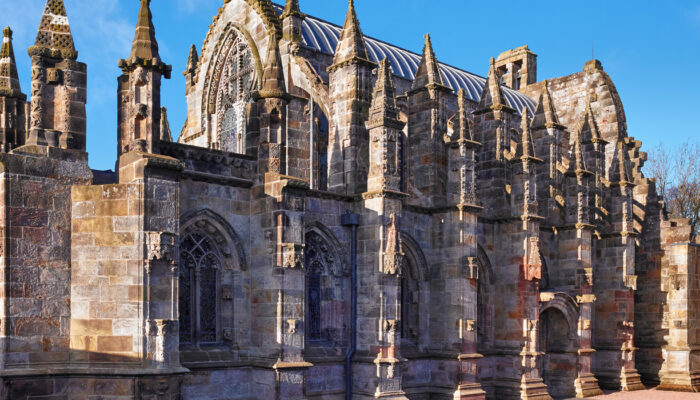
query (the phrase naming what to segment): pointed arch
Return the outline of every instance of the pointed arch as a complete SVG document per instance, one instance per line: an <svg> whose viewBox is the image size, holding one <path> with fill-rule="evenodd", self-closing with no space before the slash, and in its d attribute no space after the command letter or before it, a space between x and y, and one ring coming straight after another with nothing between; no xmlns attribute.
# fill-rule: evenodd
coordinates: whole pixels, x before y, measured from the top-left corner
<svg viewBox="0 0 700 400"><path fill-rule="evenodd" d="M404 255L399 299L401 304L401 334L405 346L415 350L428 344L429 338L429 298L429 273L427 260L418 243L408 232L400 232L400 239Z"/></svg>

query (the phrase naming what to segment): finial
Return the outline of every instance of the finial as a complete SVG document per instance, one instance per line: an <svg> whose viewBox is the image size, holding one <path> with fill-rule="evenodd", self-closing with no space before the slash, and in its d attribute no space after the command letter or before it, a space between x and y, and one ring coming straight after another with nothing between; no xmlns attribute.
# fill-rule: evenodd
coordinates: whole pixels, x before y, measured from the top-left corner
<svg viewBox="0 0 700 400"><path fill-rule="evenodd" d="M12 39L13 35L13 32L9 26L8 26L3 29L3 33L4 37L11 39Z"/></svg>
<svg viewBox="0 0 700 400"><path fill-rule="evenodd" d="M284 19L290 16L304 17L300 10L299 5L299 1L297 0L287 0L286 3L284 10L280 17L282 19Z"/></svg>
<svg viewBox="0 0 700 400"><path fill-rule="evenodd" d="M347 61L359 61L373 67L377 66L369 60L364 38L354 6L354 2L350 0L348 10L336 49L334 57L333 64L330 68L333 69L337 66Z"/></svg>
<svg viewBox="0 0 700 400"><path fill-rule="evenodd" d="M63 0L47 0L37 34L36 40L34 46L30 47L28 51L30 56L40 56L49 57L57 59L67 59L76 60L78 54L75 48L67 15Z"/></svg>
<svg viewBox="0 0 700 400"><path fill-rule="evenodd" d="M430 85L447 89L449 89L444 86L439 64L435 55L430 35L429 33L424 36L425 43L420 64L414 80L412 88L415 89L426 87Z"/></svg>

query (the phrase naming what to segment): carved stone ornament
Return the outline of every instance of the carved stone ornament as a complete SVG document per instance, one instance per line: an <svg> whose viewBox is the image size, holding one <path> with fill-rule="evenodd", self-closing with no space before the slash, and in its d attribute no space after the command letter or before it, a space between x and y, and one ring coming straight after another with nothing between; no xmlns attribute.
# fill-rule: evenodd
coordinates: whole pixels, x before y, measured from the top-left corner
<svg viewBox="0 0 700 400"><path fill-rule="evenodd" d="M524 271L525 279L529 281L541 279L542 264L542 260L540 255L539 244L539 239L536 237L531 237L528 242L529 248L527 262L525 265Z"/></svg>
<svg viewBox="0 0 700 400"><path fill-rule="evenodd" d="M397 225L396 215L392 213L388 223L384 230L384 238L385 244L384 251L382 255L382 272L391 275L401 275L402 271L403 258L404 254L402 250L402 244Z"/></svg>
<svg viewBox="0 0 700 400"><path fill-rule="evenodd" d="M147 260L156 260L173 261L176 253L177 237L173 234L158 232L146 232L147 256Z"/></svg>
<svg viewBox="0 0 700 400"><path fill-rule="evenodd" d="M281 247L281 251L282 267L287 268L302 268L304 260L304 244L299 244L289 243L280 245Z"/></svg>

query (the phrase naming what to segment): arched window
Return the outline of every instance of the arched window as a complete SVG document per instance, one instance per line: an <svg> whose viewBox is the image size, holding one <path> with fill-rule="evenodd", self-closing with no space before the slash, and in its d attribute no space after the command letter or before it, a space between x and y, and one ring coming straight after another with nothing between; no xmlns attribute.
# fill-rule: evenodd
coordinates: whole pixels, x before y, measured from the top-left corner
<svg viewBox="0 0 700 400"><path fill-rule="evenodd" d="M417 339L419 334L420 296L420 289L418 281L415 276L409 260L404 260L403 276L401 278L401 322L401 337L405 339Z"/></svg>
<svg viewBox="0 0 700 400"><path fill-rule="evenodd" d="M348 283L342 273L341 261L335 250L336 246L331 246L326 238L316 230L311 230L306 235L305 258L306 280L306 336L307 342L311 347L337 344L345 341L349 310L347 300Z"/></svg>
<svg viewBox="0 0 700 400"><path fill-rule="evenodd" d="M428 338L424 334L428 328L429 302L428 298L429 287L427 279L427 263L419 245L412 237L404 232L401 232L400 237L404 253L400 286L399 300L401 305L401 322L400 326L402 339L407 346L417 348L428 343L421 343L421 339Z"/></svg>
<svg viewBox="0 0 700 400"><path fill-rule="evenodd" d="M251 94L255 89L257 81L255 64L251 50L242 34L232 28L223 51L227 52L222 65L218 66L221 70L220 78L216 100L216 111L218 123L218 148L225 151L239 153L245 153L246 117L246 108L251 102Z"/></svg>
<svg viewBox="0 0 700 400"><path fill-rule="evenodd" d="M218 290L219 271L222 264L222 256L214 240L205 233L200 231L188 233L181 241L180 247L181 253L180 258L179 295L180 344L213 344L219 341L217 316L219 307Z"/></svg>

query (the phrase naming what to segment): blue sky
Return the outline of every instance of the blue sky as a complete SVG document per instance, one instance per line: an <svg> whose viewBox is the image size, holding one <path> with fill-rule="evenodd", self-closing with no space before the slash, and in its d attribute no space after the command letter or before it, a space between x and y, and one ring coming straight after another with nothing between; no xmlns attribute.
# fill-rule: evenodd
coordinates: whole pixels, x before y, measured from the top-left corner
<svg viewBox="0 0 700 400"><path fill-rule="evenodd" d="M363 33L417 52L421 52L424 33L430 33L439 60L481 75L487 74L489 59L508 49L527 44L538 56L538 80L548 79L580 71L585 61L591 58L592 47L615 83L624 103L630 135L642 140L647 151L660 142L673 146L687 141L700 142L700 129L694 119L700 107L695 101L700 92L700 2L684 0L653 1L512 1L491 2L466 0L355 0ZM139 4L138 0L64 0L79 54L79 60L88 64L88 148L91 168L112 169L116 159L116 79L120 72L117 66L118 59L128 57ZM173 79L163 82L162 103L168 108L171 127L176 137L186 116L184 71L190 44L196 44L199 50L217 8L223 4L223 0L151 0L162 60L173 65ZM29 93L30 61L25 50L33 44L45 0L2 0L4 12L0 16L0 25L10 25L15 32L14 44L23 92ZM299 0L302 11L341 25L347 8L347 0Z"/></svg>

